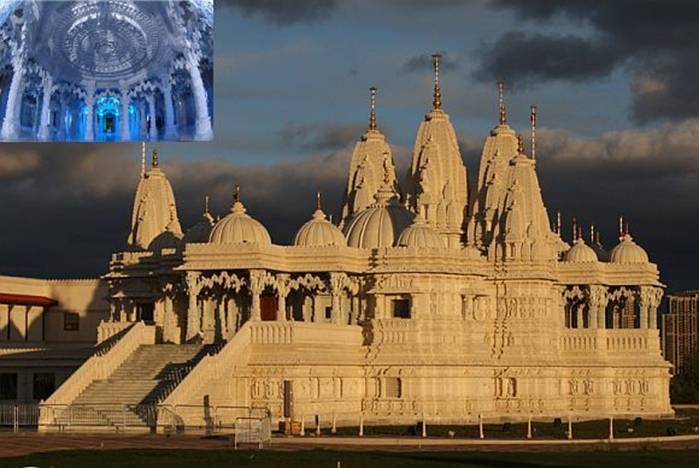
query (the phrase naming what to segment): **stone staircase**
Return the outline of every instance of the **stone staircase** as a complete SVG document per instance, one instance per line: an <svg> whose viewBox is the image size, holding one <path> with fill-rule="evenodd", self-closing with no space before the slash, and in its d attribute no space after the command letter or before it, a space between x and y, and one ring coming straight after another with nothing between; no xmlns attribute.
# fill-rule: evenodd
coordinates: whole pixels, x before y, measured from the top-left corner
<svg viewBox="0 0 699 468"><path fill-rule="evenodd" d="M198 344L177 345L171 344L155 344L141 346L106 379L93 381L71 404L71 414L63 417L70 417L72 425L89 425L92 420L95 425L128 428L151 428L155 426L157 411L156 405L169 394L196 363L209 351L208 347Z"/></svg>

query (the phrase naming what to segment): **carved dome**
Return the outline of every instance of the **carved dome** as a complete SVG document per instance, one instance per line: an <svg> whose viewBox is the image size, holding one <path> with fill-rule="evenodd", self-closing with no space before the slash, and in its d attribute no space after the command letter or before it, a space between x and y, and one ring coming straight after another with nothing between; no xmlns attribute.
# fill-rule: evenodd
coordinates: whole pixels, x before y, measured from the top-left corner
<svg viewBox="0 0 699 468"><path fill-rule="evenodd" d="M216 244L246 244L271 245L271 238L265 227L258 221L248 215L244 206L238 199L233 204L229 214L216 223L211 232L209 242Z"/></svg>
<svg viewBox="0 0 699 468"><path fill-rule="evenodd" d="M398 237L397 245L401 247L436 248L444 248L444 242L437 232L427 224L422 216L418 215L414 219L412 224L402 231L399 238Z"/></svg>
<svg viewBox="0 0 699 468"><path fill-rule="evenodd" d="M649 257L644 249L634 242L630 234L626 233L621 239L619 244L610 252L610 262L620 264L639 264L648 263Z"/></svg>
<svg viewBox="0 0 699 468"><path fill-rule="evenodd" d="M594 263L598 261L597 255L593 249L586 244L582 238L578 238L573 245L565 254L564 259L566 262L577 263Z"/></svg>
<svg viewBox="0 0 699 468"><path fill-rule="evenodd" d="M314 247L337 246L346 246L347 242L341 230L329 221L328 221L324 212L318 207L313 214L311 220L307 221L298 231L294 237L293 244L297 246Z"/></svg>
<svg viewBox="0 0 699 468"><path fill-rule="evenodd" d="M350 222L345 230L348 246L353 247L371 249L371 248L392 247L402 231L411 223L413 215L409 211L399 204L393 191L385 184L375 195L376 202L357 214Z"/></svg>

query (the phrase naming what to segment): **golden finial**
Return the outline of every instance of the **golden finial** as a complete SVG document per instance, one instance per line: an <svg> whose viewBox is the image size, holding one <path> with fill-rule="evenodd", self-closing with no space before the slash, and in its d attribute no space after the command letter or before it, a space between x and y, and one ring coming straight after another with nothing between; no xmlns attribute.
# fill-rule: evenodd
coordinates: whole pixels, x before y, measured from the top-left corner
<svg viewBox="0 0 699 468"><path fill-rule="evenodd" d="M572 220L572 240L575 241L577 240L577 222L576 217L573 217Z"/></svg>
<svg viewBox="0 0 699 468"><path fill-rule="evenodd" d="M376 130L376 114L375 110L376 106L376 100L377 88L372 86L370 89L370 111L369 130Z"/></svg>
<svg viewBox="0 0 699 468"><path fill-rule="evenodd" d="M623 216L620 216L619 219L619 227L618 225L619 232L619 236L621 239L624 235L623 228Z"/></svg>
<svg viewBox="0 0 699 468"><path fill-rule="evenodd" d="M591 224L590 227L590 243L591 245L595 243L595 229L594 224Z"/></svg>
<svg viewBox="0 0 699 468"><path fill-rule="evenodd" d="M517 137L517 152L520 154L524 154L524 145L523 138L521 134L518 134Z"/></svg>
<svg viewBox="0 0 699 468"><path fill-rule="evenodd" d="M434 76L434 83L433 106L434 110L438 110L441 109L441 93L439 71L439 65L441 56L438 52L432 55L433 60Z"/></svg>
<svg viewBox="0 0 699 468"><path fill-rule="evenodd" d="M235 186L234 201L236 203L240 202L240 186L238 185Z"/></svg>
<svg viewBox="0 0 699 468"><path fill-rule="evenodd" d="M204 198L204 214L209 214L209 196L207 193Z"/></svg>
<svg viewBox="0 0 699 468"><path fill-rule="evenodd" d="M321 193L319 190L316 194L316 208L317 210L321 210Z"/></svg>
<svg viewBox="0 0 699 468"><path fill-rule="evenodd" d="M557 211L556 220L556 232L560 237L561 233L562 226L561 219L561 214L560 210Z"/></svg>
<svg viewBox="0 0 699 468"><path fill-rule="evenodd" d="M158 153L157 149L153 149L152 154L152 166L153 168L157 168L159 165L158 157Z"/></svg>
<svg viewBox="0 0 699 468"><path fill-rule="evenodd" d="M506 109L504 99L504 81L500 80L497 84L498 88L498 98L499 120L499 125L506 125Z"/></svg>
<svg viewBox="0 0 699 468"><path fill-rule="evenodd" d="M531 104L530 109L531 136L531 159L534 160L536 159L536 131L537 111L537 107Z"/></svg>

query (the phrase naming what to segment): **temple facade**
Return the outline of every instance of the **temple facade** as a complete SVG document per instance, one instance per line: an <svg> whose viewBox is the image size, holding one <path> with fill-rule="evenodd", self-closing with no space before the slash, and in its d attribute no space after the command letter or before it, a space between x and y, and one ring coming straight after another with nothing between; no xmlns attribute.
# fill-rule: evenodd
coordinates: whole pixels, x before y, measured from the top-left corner
<svg viewBox="0 0 699 468"><path fill-rule="evenodd" d="M550 221L537 178L534 139L527 150L522 135L508 125L501 91L499 122L487 137L471 189L452 125L443 107L439 76L439 56L435 56L435 84L432 108L420 123L412 160L405 178L397 174L390 147L377 125L374 89L369 127L354 148L338 225L331 223L319 198L309 201L309 220L299 228L291 245L276 245L265 227L245 207L244 191L236 190L229 213L217 218L206 207L198 223L184 230L179 222L175 195L155 152L149 169L144 169L137 187L127 248L114 254L103 278L110 312L97 328L98 342L112 341L111 348L96 362L92 357L44 403L65 406L85 399L99 381L129 365L131 356L144 346L180 348L195 345L208 349L154 401L184 424L202 422L202 407L267 407L279 421L335 424L428 422L472 422L480 418L507 420L572 416L579 420L622 415L657 417L672 415L669 397L670 364L661 357L656 311L664 291L657 267L622 224L617 245L607 254L594 234L588 243L577 228L568 243L561 236L560 222Z"/></svg>
<svg viewBox="0 0 699 468"><path fill-rule="evenodd" d="M163 1L108 0L97 2L66 1L6 0L0 8L0 139L7 141L128 141L151 140L210 140L212 136L213 102L213 0Z"/></svg>

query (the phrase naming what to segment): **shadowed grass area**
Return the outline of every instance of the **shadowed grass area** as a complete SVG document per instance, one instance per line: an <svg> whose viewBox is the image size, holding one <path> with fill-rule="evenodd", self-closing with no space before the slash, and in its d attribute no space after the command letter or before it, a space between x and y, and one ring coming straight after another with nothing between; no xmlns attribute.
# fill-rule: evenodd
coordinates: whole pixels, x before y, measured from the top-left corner
<svg viewBox="0 0 699 468"><path fill-rule="evenodd" d="M23 457L0 459L0 468L8 467L36 466L40 468L89 468L106 467L152 468L161 467L175 468L204 467L208 468L245 466L264 467L320 467L335 468L339 460L342 468L395 467L540 467L616 467L622 464L636 468L668 465L675 467L695 467L699 458L699 450L600 451L596 452L523 452L513 453L479 452L393 452L368 451L360 452L322 450L282 451L264 450L260 451L204 450L155 450L120 450L62 451L31 455Z"/></svg>

